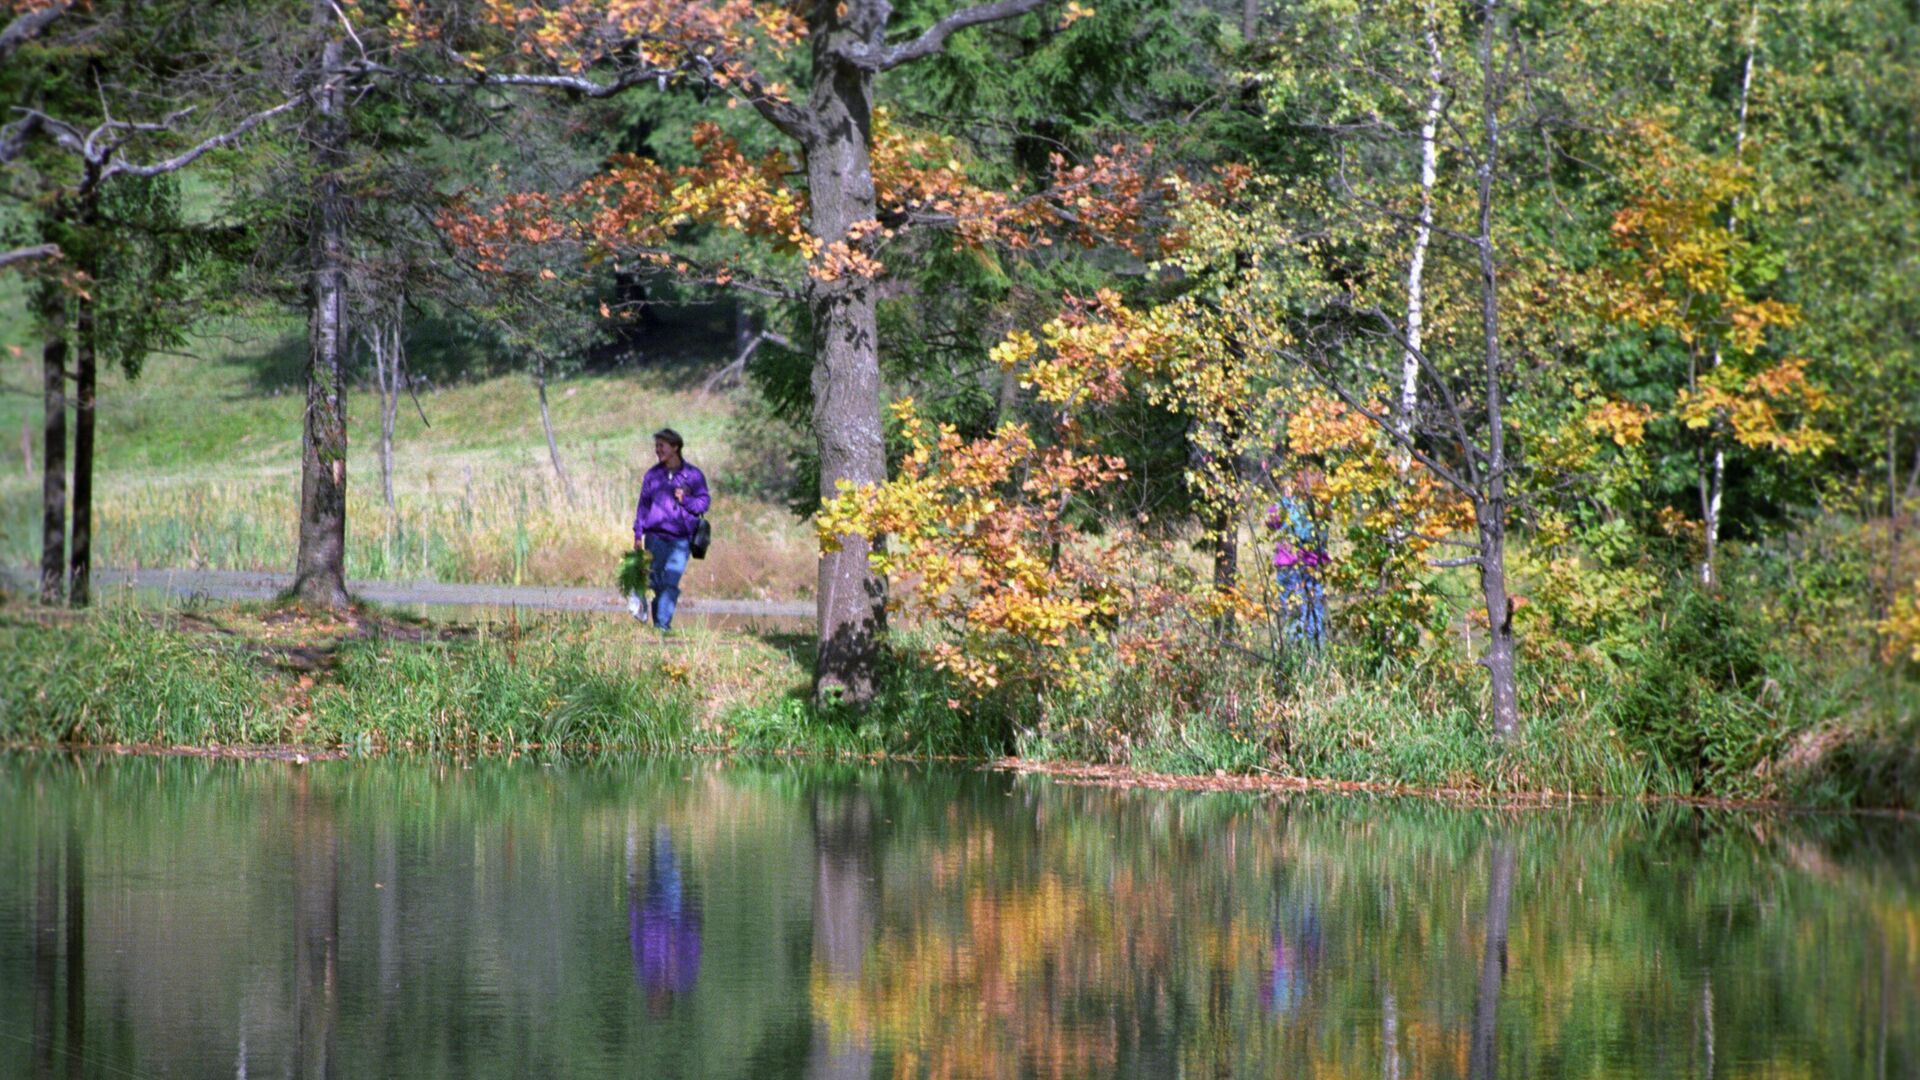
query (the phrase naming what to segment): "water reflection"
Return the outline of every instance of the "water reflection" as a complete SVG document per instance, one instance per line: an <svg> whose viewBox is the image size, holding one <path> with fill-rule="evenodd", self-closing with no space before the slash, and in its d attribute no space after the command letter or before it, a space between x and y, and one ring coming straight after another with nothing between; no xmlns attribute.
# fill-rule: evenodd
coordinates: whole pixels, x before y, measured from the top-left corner
<svg viewBox="0 0 1920 1080"><path fill-rule="evenodd" d="M1509 920L1514 886L1515 852L1513 844L1503 831L1494 834L1490 852L1482 951L1473 1005L1472 1039L1469 1057L1468 1074L1471 1080L1495 1080L1498 1073L1498 1022L1502 985L1508 964Z"/></svg>
<svg viewBox="0 0 1920 1080"><path fill-rule="evenodd" d="M879 859L874 808L865 791L827 789L810 799L813 846L811 986L814 1028L807 1075L818 1080L863 1080L873 1072L871 1017L863 1007L867 954L873 943L878 902L876 865Z"/></svg>
<svg viewBox="0 0 1920 1080"><path fill-rule="evenodd" d="M1104 791L994 775L660 762L577 767L371 763L297 769L275 763L9 758L0 768L0 1076L293 1075L748 1077L1302 1075L1337 1077L1920 1076L1920 838L1911 824L1731 816L1686 809L1507 815L1396 801L1290 800Z"/></svg>
<svg viewBox="0 0 1920 1080"><path fill-rule="evenodd" d="M698 979L701 953L701 916L698 898L690 894L683 883L680 863L667 825L657 825L646 841L645 872L641 874L636 831L630 827L627 843L629 940L635 978L645 994L649 1009L655 1015L663 1015L673 998L690 993Z"/></svg>
<svg viewBox="0 0 1920 1080"><path fill-rule="evenodd" d="M338 1013L340 897L339 890L339 847L329 798L314 791L308 773L300 772L294 781L290 825L295 957L294 999L296 1076L332 1078L338 1074L335 1046Z"/></svg>
<svg viewBox="0 0 1920 1080"><path fill-rule="evenodd" d="M1317 914L1311 901L1299 903L1298 910L1286 910L1276 917L1272 938L1271 966L1262 993L1263 1004L1271 1011L1283 1017L1296 1013L1305 998L1311 977L1320 955L1320 928Z"/></svg>

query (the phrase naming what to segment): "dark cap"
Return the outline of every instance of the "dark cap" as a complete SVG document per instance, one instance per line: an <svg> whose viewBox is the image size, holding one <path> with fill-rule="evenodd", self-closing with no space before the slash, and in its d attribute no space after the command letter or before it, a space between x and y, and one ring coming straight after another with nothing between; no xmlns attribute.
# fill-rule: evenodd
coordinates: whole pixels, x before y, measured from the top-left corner
<svg viewBox="0 0 1920 1080"><path fill-rule="evenodd" d="M684 449L684 440L680 434L671 428L663 428L653 434L653 439L666 441L677 451Z"/></svg>

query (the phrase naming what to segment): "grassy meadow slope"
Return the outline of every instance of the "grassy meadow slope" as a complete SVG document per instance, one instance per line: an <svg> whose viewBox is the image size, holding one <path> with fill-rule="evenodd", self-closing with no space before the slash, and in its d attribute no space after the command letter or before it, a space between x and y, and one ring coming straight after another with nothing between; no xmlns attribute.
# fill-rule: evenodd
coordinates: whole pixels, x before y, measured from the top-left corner
<svg viewBox="0 0 1920 1080"><path fill-rule="evenodd" d="M629 543L632 501L651 455L650 431L669 423L688 437L688 457L707 471L716 491L714 556L692 565L686 585L692 595L793 600L811 595L814 558L812 531L777 503L761 463L728 444L745 394L701 392L705 365L676 364L558 381L548 390L555 429L576 493L570 503L549 462L532 382L522 374L448 386L419 395L428 424L404 401L395 443L396 512L388 514L379 489L377 405L371 392L355 394L348 408L353 439L347 570L354 577L538 584L610 583L619 552ZM186 355L154 356L135 381L113 372L102 377L96 498L97 564L287 571L292 567L299 474L301 327L279 319L225 323L205 328ZM0 559L17 566L39 558L39 353L27 335L16 292L0 318L10 348L0 368Z"/></svg>

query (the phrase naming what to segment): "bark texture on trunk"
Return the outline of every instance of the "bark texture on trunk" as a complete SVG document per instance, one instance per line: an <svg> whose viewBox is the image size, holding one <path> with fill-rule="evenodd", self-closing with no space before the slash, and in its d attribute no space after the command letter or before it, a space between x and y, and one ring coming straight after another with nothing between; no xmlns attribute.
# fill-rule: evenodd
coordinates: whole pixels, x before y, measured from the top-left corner
<svg viewBox="0 0 1920 1080"><path fill-rule="evenodd" d="M884 483L886 470L877 334L875 282L850 272L828 280L810 276L807 290L815 338L815 360L811 378L814 428L820 454L822 498L832 498L840 481L857 485ZM812 28L814 81L808 104L814 126L805 145L812 234L828 247L848 244L850 229L877 216L870 157L873 75L841 59L835 51L843 42L878 38L884 31L887 5L822 3L815 5ZM818 574L816 696L862 704L872 698L880 635L884 628L885 581L869 567L870 538L852 535L839 537L839 550L821 553Z"/></svg>
<svg viewBox="0 0 1920 1080"><path fill-rule="evenodd" d="M69 601L76 609L90 604L92 503L96 404L96 352L95 315L91 301L83 297L79 302L76 322L75 375L75 430L73 452L73 474Z"/></svg>
<svg viewBox="0 0 1920 1080"><path fill-rule="evenodd" d="M66 368L68 350L65 295L57 284L43 285L41 302L45 336L43 342L43 412L42 543L40 598L43 604L58 605L65 594L67 477Z"/></svg>
<svg viewBox="0 0 1920 1080"><path fill-rule="evenodd" d="M1498 1068L1497 1018L1501 986L1507 965L1508 931L1516 861L1515 850L1510 840L1503 837L1494 840L1490 867L1483 953L1476 986L1468 1067L1469 1080L1496 1080Z"/></svg>
<svg viewBox="0 0 1920 1080"><path fill-rule="evenodd" d="M1480 537L1479 558L1482 590L1489 618L1489 640L1487 652L1482 662L1488 671L1494 735L1502 739L1514 737L1520 724L1517 697L1516 644L1512 623L1514 604L1509 592L1504 559L1504 507L1496 511L1487 503L1476 503L1476 518Z"/></svg>
<svg viewBox="0 0 1920 1080"><path fill-rule="evenodd" d="M339 175L347 160L344 93L336 87L317 93L309 133L317 174L312 215L309 339L298 550L293 592L303 602L329 608L347 607L344 566L347 452L348 448L345 349L348 326L344 283L345 243L345 210ZM330 0L316 0L313 12L316 28L328 35L322 48L317 79L325 80L342 65L342 46L330 36L333 17Z"/></svg>
<svg viewBox="0 0 1920 1080"><path fill-rule="evenodd" d="M1479 257L1488 440L1484 493L1474 501L1479 540L1479 565L1491 639L1484 663L1489 673L1493 727L1496 737L1509 738L1518 730L1518 714L1512 610L1504 560L1504 533L1509 504L1503 418L1503 395L1498 305L1498 277L1492 237L1492 214L1495 176L1498 165L1500 80L1495 71L1495 41L1498 18L1498 0L1484 0L1481 54L1483 73L1483 143L1478 184L1478 229L1476 239Z"/></svg>

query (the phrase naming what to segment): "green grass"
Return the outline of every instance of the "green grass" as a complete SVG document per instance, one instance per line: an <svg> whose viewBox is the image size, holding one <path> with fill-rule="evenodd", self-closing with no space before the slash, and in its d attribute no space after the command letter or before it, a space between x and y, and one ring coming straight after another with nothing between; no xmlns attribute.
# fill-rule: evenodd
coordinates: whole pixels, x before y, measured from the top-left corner
<svg viewBox="0 0 1920 1080"><path fill-rule="evenodd" d="M0 742L20 744L127 744L181 746L288 744L370 751L387 748L509 750L536 748L594 751L682 749L695 743L698 704L683 670L662 653L650 663L616 663L563 623L450 641L332 634L308 624L284 639L262 629L258 614L240 609L185 616L161 615L120 608L58 626L21 621L0 623L0 647L12 660L0 674ZM286 649L295 645L322 663L313 673L285 664Z"/></svg>
<svg viewBox="0 0 1920 1080"><path fill-rule="evenodd" d="M660 751L686 748L693 732L694 705L684 683L663 671L636 673L597 668L578 642L543 634L528 642L507 644L352 642L342 648L335 671L312 694L311 720L302 734L308 741L365 748L388 745L422 749L476 746L495 748L546 747Z"/></svg>
<svg viewBox="0 0 1920 1080"><path fill-rule="evenodd" d="M0 742L131 743L175 745L242 744L280 741L285 725L273 706L271 696L248 661L226 641L154 628L130 613L117 613L76 626L47 628L28 624L0 625L0 648L9 658L0 677Z"/></svg>
<svg viewBox="0 0 1920 1080"><path fill-rule="evenodd" d="M716 492L714 556L690 568L688 595L789 599L811 595L815 540L772 496L764 451L732 445L744 395L700 393L705 367L684 364L557 381L549 394L557 438L574 487L570 498L552 469L530 379L513 375L454 385L420 395L430 426L405 402L395 431L395 510L387 510L379 487L376 401L370 393L351 394L347 571L352 577L524 584L605 584L630 541L632 501L652 456L650 432L668 422L688 436L690 458L707 470ZM302 410L299 325L283 318L204 325L187 356L153 356L138 379L105 372L101 388L95 510L95 564L286 571L294 558ZM21 355L0 358L0 431L8 434L0 457L0 561L20 566L39 555L39 423L37 344L23 339ZM29 434L36 471L29 476L19 447L22 430Z"/></svg>

